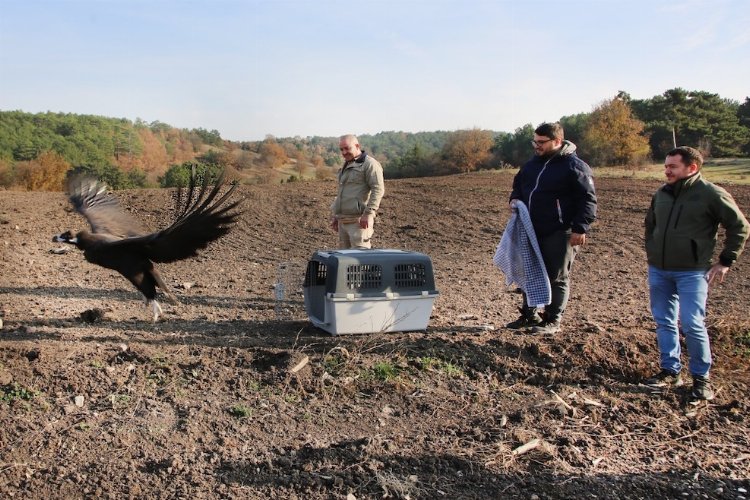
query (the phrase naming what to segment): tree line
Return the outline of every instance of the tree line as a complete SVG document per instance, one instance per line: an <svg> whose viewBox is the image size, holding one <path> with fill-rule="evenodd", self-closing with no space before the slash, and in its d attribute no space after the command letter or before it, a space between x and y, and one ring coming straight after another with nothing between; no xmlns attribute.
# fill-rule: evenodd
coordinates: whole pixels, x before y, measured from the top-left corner
<svg viewBox="0 0 750 500"><path fill-rule="evenodd" d="M564 116L559 119L565 130L565 138L578 146L578 154L593 167L622 166L636 166L656 160L660 161L674 145L689 145L700 149L706 157L720 158L750 156L750 97L742 104L711 93L700 91L688 91L677 88L650 99L634 100L625 92L620 92L614 97L599 104L589 113ZM524 163L531 155L530 143L536 127L529 123L511 133L500 133L492 136L492 146L488 152L483 149L473 156L475 164L465 163L466 169L516 167ZM424 161L435 164L435 159L429 159L415 150L410 158L401 158L402 166L407 169L424 168ZM445 150L439 159L455 162L457 158ZM485 144L491 133L475 130L463 134L484 135Z"/></svg>
<svg viewBox="0 0 750 500"><path fill-rule="evenodd" d="M307 137L277 138L268 135L263 141L224 141L217 130L179 129L163 123L64 113L27 113L20 111L0 111L0 187L34 190L60 190L70 172L85 171L103 180L115 189L181 185L192 168L211 173L228 167L241 183L262 183L331 178L341 163L337 137ZM750 156L750 97L741 103L704 91L692 91L676 88L649 99L636 100L624 91L598 104L591 112L560 117L567 139L577 144L579 155L593 167L636 165L662 158L675 143L697 147L708 157ZM535 126L529 123L510 133L479 129L409 133L391 131L359 136L363 148L381 161L387 178L445 175L483 169L518 167L532 155L530 144Z"/></svg>

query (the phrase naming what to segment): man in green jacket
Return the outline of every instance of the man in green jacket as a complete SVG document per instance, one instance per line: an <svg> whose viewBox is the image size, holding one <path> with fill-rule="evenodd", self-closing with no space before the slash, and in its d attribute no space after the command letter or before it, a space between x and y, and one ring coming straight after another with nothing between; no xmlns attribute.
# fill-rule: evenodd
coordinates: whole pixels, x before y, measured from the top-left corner
<svg viewBox="0 0 750 500"><path fill-rule="evenodd" d="M339 248L370 249L374 228L374 219L385 191L382 167L379 162L362 150L355 135L345 135L340 138L340 150L345 162L338 174L338 189L337 196L331 206L332 215L331 228L339 234Z"/></svg>
<svg viewBox="0 0 750 500"><path fill-rule="evenodd" d="M685 338L689 356L689 370L693 379L692 397L709 400L715 396L709 384L709 371L712 363L709 338L705 325L705 315L709 286L714 283L723 281L731 266L741 253L750 231L748 222L728 192L702 178L700 171L703 161L700 152L693 148L682 146L668 152L665 164L666 183L654 194L645 221L645 242L648 261L648 275L651 309L656 325L656 333L660 356L660 372L646 381L647 385L657 387L682 385L678 321ZM719 224L725 229L726 238L717 263L712 263Z"/></svg>

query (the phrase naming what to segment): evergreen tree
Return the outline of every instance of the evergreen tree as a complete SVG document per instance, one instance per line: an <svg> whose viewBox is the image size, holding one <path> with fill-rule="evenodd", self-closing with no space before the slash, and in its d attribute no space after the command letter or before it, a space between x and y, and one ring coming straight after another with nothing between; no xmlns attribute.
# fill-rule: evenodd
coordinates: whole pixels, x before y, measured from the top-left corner
<svg viewBox="0 0 750 500"><path fill-rule="evenodd" d="M750 131L750 97L746 97L745 102L738 106L737 113L740 125L749 131ZM744 154L750 155L750 136L742 149Z"/></svg>
<svg viewBox="0 0 750 500"><path fill-rule="evenodd" d="M749 141L750 131L740 124L738 115L739 104L734 101L723 99L716 94L700 91L689 91L679 88L666 91L663 95L644 100L634 100L631 105L637 117L646 123L646 130L650 135L650 144L654 157L662 157L675 145L687 145L699 148L706 156L723 157L741 155L743 146Z"/></svg>
<svg viewBox="0 0 750 500"><path fill-rule="evenodd" d="M494 150L502 163L504 163L519 167L525 163L533 154L533 150L530 143L533 140L535 127L530 122L522 127L517 128L512 134L501 134L495 138Z"/></svg>

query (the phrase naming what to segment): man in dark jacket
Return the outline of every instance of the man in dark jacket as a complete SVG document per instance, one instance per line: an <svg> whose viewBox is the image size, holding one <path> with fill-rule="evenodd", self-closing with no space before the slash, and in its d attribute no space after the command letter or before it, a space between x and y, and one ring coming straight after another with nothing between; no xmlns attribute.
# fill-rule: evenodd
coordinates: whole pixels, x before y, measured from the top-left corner
<svg viewBox="0 0 750 500"><path fill-rule="evenodd" d="M585 243L587 233L596 216L597 203L591 168L575 154L576 147L572 142L564 140L564 132L560 123L545 123L536 128L532 144L536 155L523 165L514 178L510 201L521 200L528 209L551 286L551 301L541 316L534 305L529 305L524 293L521 309L521 318L506 325L514 329L531 327L532 333L557 333L560 329L560 323L570 295L569 274L579 246Z"/></svg>
<svg viewBox="0 0 750 500"><path fill-rule="evenodd" d="M711 358L710 344L704 320L709 286L716 281L722 282L732 264L741 253L749 233L748 222L729 193L702 178L700 171L703 161L700 152L690 147L681 146L667 153L665 165L666 184L655 193L645 220L645 242L648 261L648 275L651 309L656 325L657 341L660 353L660 372L646 381L647 385L658 387L682 385L681 372L679 329L684 333L689 356L689 370L693 379L692 396L697 399L711 400L714 396L708 381ZM725 228L725 242L717 263L712 263L719 224Z"/></svg>

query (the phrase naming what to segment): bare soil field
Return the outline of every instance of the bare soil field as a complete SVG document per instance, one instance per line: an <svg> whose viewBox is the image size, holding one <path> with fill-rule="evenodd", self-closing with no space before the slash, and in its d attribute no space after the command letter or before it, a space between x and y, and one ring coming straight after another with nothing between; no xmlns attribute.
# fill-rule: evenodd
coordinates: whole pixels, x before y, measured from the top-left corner
<svg viewBox="0 0 750 500"><path fill-rule="evenodd" d="M305 315L301 285L306 263L315 250L335 247L336 237L328 228L328 209L336 187L332 181L241 187L245 213L235 230L194 259L159 267L180 304L163 303L165 315L155 324L139 293L120 275L86 262L78 250L58 254L52 235L86 227L62 193L0 192L1 311L0 350L0 498L478 498L747 498L750 487L750 255L744 254L723 283L711 290L708 320L716 362L711 375L718 395L712 402L690 403L688 385L656 394L639 383L658 369L658 355L648 303L642 222L652 193L660 182L629 179L598 179L600 216L574 266L572 295L561 334L540 337L503 328L516 314L519 296L508 289L491 259L508 217L509 173L484 172L458 176L390 181L376 225L375 246L423 252L432 257L439 293L426 331L335 337L314 327ZM164 189L117 192L123 206L153 230L171 221L172 194ZM750 213L750 186L731 186L730 190L745 213ZM293 281L285 301L275 300L275 283Z"/></svg>

